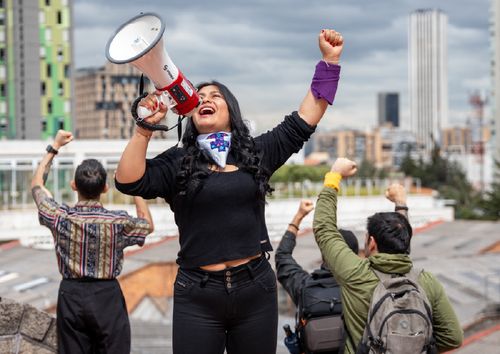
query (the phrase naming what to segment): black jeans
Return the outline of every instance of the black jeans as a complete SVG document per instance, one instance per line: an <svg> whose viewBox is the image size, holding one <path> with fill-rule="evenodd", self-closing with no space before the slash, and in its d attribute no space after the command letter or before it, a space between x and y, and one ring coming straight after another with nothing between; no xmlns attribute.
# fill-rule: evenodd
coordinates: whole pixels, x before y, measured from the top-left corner
<svg viewBox="0 0 500 354"><path fill-rule="evenodd" d="M129 320L124 298L121 289L117 280L63 279L60 285L57 306L57 318L58 348L60 354L101 354L105 353L114 354L130 354L131 337Z"/></svg>
<svg viewBox="0 0 500 354"><path fill-rule="evenodd" d="M278 319L276 277L267 259L263 256L244 265L226 269L222 271L210 272L199 269L194 270L179 269L174 286L173 333L173 354L223 354L225 348L228 354L275 354L277 341L277 325Z"/></svg>

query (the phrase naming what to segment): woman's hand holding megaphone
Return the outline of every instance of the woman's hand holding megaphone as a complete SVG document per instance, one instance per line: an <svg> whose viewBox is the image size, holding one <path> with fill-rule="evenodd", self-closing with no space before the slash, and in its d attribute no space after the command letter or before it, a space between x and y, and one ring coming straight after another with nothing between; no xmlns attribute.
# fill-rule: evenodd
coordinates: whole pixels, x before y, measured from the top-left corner
<svg viewBox="0 0 500 354"><path fill-rule="evenodd" d="M153 93L150 93L139 102L137 110L138 116L144 119L147 123L155 125L165 118L168 108L166 104L164 104L161 98L162 92L157 90Z"/></svg>

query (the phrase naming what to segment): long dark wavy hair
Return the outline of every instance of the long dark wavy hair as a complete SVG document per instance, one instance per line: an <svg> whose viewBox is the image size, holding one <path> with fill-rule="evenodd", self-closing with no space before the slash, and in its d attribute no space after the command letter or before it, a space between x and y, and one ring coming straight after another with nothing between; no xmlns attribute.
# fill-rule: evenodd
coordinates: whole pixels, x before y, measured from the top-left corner
<svg viewBox="0 0 500 354"><path fill-rule="evenodd" d="M231 151L236 161L238 168L252 174L258 186L258 196L261 200L265 200L266 194L270 194L273 191L268 182L270 177L269 173L261 165L262 152L258 151L255 146L254 140L250 135L249 130L242 117L237 99L226 86L216 81L210 82L204 82L197 85L198 90L206 86L213 85L217 87L223 96L227 104L229 113L231 130ZM204 151L198 148L197 143L197 137L199 134L192 120L188 119L182 139L183 148L187 151L181 162L181 166L177 175L177 187L180 196L188 196L193 195L202 188L203 182L213 171L209 169L209 164L215 164L212 158Z"/></svg>

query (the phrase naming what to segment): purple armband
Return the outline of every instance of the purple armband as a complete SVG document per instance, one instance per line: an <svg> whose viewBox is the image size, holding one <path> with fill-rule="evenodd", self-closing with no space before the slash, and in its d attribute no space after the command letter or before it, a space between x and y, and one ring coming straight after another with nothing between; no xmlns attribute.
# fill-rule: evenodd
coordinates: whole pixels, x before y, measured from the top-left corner
<svg viewBox="0 0 500 354"><path fill-rule="evenodd" d="M337 88L340 75L340 66L336 64L327 64L325 61L321 60L316 66L315 72L312 81L310 89L314 97L317 99L324 98L331 106L334 100Z"/></svg>

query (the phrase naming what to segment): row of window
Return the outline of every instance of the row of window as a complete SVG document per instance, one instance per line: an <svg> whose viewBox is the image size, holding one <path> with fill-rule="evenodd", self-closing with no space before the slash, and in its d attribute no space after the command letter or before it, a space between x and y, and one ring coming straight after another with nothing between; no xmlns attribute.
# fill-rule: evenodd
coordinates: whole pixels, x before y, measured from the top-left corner
<svg viewBox="0 0 500 354"><path fill-rule="evenodd" d="M56 131L60 129L64 130L65 128L64 118L59 118L56 123L57 129L55 129ZM43 119L45 120L42 120L41 125L42 132L46 132L47 130L47 120Z"/></svg>
<svg viewBox="0 0 500 354"><path fill-rule="evenodd" d="M64 95L64 83L59 81L57 91L57 95L62 96ZM46 83L42 81L41 84L41 88L40 92L42 96L46 95L47 92L46 87ZM0 92L0 97L1 95L1 91ZM1 86L0 88L1 89Z"/></svg>
<svg viewBox="0 0 500 354"><path fill-rule="evenodd" d="M69 64L65 64L64 67L63 72L64 70L64 78L69 78L70 76L70 72L71 68ZM52 65L51 63L47 63L46 66L46 74L47 78L51 78L52 76Z"/></svg>
<svg viewBox="0 0 500 354"><path fill-rule="evenodd" d="M45 35L45 41L47 42L51 42L52 40L52 29L48 27L46 27L44 31ZM62 33L62 42L66 42L65 43L69 42L70 38L70 32L67 30L63 30Z"/></svg>
<svg viewBox="0 0 500 354"><path fill-rule="evenodd" d="M63 22L63 18L62 11L58 10L56 14L56 24L62 24ZM39 16L39 22L40 24L44 24L45 22L45 13L44 11L40 11Z"/></svg>

